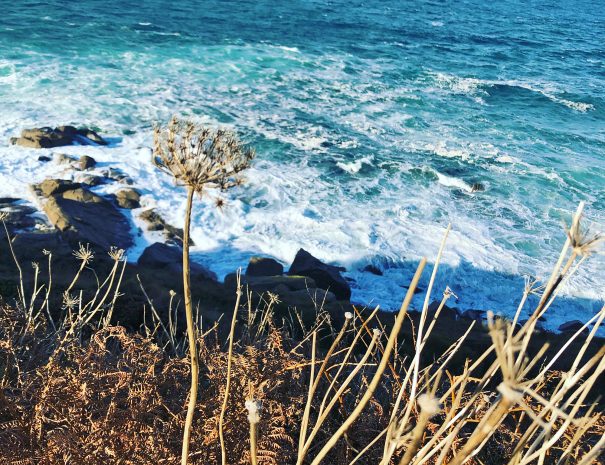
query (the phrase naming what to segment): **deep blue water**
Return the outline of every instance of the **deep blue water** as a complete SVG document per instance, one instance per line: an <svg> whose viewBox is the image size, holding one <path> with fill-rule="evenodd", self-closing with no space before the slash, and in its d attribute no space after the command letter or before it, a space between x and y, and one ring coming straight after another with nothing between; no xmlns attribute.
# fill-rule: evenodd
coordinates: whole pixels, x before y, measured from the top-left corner
<svg viewBox="0 0 605 465"><path fill-rule="evenodd" d="M246 188L233 199L233 218L200 207L196 224L201 259L207 259L221 274L239 265L249 254L262 251L287 262L301 245L323 258L347 264L355 281L354 297L367 302L371 297L394 307L413 262L421 255L435 256L444 227L451 221L454 229L446 259L450 269L443 281L458 289L462 307L487 306L507 312L515 306L509 295L523 273L546 275L564 238L562 225L581 199L587 202L587 217L603 228L605 216L605 12L602 1L306 1L119 1L37 2L3 1L0 22L0 134L6 138L28 125L86 123L122 140L111 155L122 161L133 150L150 146L150 126L177 113L215 124L232 125L258 149L259 159ZM604 297L602 259L596 258L572 282L566 294L578 299L573 305L580 316L589 315ZM172 191L150 186L148 196L170 215ZM370 261L386 271L380 279L359 271ZM134 176L146 183L145 169L136 164ZM473 184L480 184L485 190L472 192Z"/></svg>

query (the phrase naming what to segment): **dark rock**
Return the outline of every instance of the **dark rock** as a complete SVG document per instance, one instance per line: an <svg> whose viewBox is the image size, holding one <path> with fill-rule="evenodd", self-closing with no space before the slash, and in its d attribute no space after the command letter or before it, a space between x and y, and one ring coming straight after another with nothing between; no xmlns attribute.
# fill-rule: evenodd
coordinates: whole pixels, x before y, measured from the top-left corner
<svg viewBox="0 0 605 465"><path fill-rule="evenodd" d="M163 231L166 239L170 243L179 245L182 244L183 230L175 227L169 224L153 209L143 211L140 215L140 218L148 223L147 231ZM194 245L193 241L190 239L190 245Z"/></svg>
<svg viewBox="0 0 605 465"><path fill-rule="evenodd" d="M572 320L574 321L569 321L564 323L559 326L558 330L562 332L575 332L582 328L585 324L578 320Z"/></svg>
<svg viewBox="0 0 605 465"><path fill-rule="evenodd" d="M72 144L73 139L57 129L54 129L47 127L42 128L26 129L22 131L20 138L11 138L11 143L14 145L19 145L32 148L51 148Z"/></svg>
<svg viewBox="0 0 605 465"><path fill-rule="evenodd" d="M270 292L282 293L296 291L304 290L317 287L315 281L311 278L303 276L281 275L283 276L255 276L241 275L241 285L249 287L253 291L261 293L269 291ZM225 277L224 282L225 288L230 291L235 291L237 287L237 273L230 273Z"/></svg>
<svg viewBox="0 0 605 465"><path fill-rule="evenodd" d="M121 208L129 209L140 208L140 193L135 189L122 189L115 194L116 201Z"/></svg>
<svg viewBox="0 0 605 465"><path fill-rule="evenodd" d="M375 275L382 276L383 276L383 272L377 267L374 265L370 264L366 266L365 266L362 271L371 273Z"/></svg>
<svg viewBox="0 0 605 465"><path fill-rule="evenodd" d="M80 157L79 161L79 165L81 170L86 170L92 168L97 165L96 164L96 160L90 156L84 155Z"/></svg>
<svg viewBox="0 0 605 465"><path fill-rule="evenodd" d="M482 323L485 318L485 312L481 310L470 309L465 311L461 314L461 317L470 320L474 320Z"/></svg>
<svg viewBox="0 0 605 465"><path fill-rule="evenodd" d="M107 142L95 132L87 128L76 129L74 126L61 126L54 128L47 127L28 129L23 130L20 137L15 137L10 139L10 144L34 148L49 148L70 145L77 141L84 144L89 144L92 142L103 145L107 145Z"/></svg>
<svg viewBox="0 0 605 465"><path fill-rule="evenodd" d="M486 189L484 184L479 182L478 182L471 184L471 192L481 192L486 190L484 189Z"/></svg>
<svg viewBox="0 0 605 465"><path fill-rule="evenodd" d="M8 205L13 204L19 201L21 199L9 197L0 197L0 205Z"/></svg>
<svg viewBox="0 0 605 465"><path fill-rule="evenodd" d="M283 292L276 291L277 294L282 302L292 306L314 306L314 304L320 305L323 303L330 303L338 301L336 297L332 292L317 288L310 288L308 289L303 289L295 291Z"/></svg>
<svg viewBox="0 0 605 465"><path fill-rule="evenodd" d="M87 128L82 128L77 130L77 134L84 137L89 140L92 141L97 144L102 145L108 145L108 142L99 135L99 134L92 130Z"/></svg>
<svg viewBox="0 0 605 465"><path fill-rule="evenodd" d="M111 202L97 195L82 187L74 187L73 183L69 188L63 183L55 183L44 189L45 180L41 185L41 190L49 198L44 205L44 210L49 220L55 228L64 233L67 237L79 242L89 242L106 250L113 246L126 249L134 243L130 234L130 225L128 221Z"/></svg>
<svg viewBox="0 0 605 465"><path fill-rule="evenodd" d="M314 257L304 249L300 249L297 254L289 270L288 274L306 276L313 278L317 284L318 287L333 292L339 300L349 300L351 295L351 290L347 281L341 276L340 272L344 268L326 264Z"/></svg>
<svg viewBox="0 0 605 465"><path fill-rule="evenodd" d="M60 153L58 154L54 154L54 158L56 163L58 164L62 164L69 165L73 167L76 164L77 160L74 156L72 156L65 154Z"/></svg>
<svg viewBox="0 0 605 465"><path fill-rule="evenodd" d="M459 316L458 310L453 307L449 307L446 305L444 305L440 313L439 319L443 317L452 319L457 320ZM429 304L428 311L429 318L433 318L437 311L441 303L440 301L435 300Z"/></svg>
<svg viewBox="0 0 605 465"><path fill-rule="evenodd" d="M284 268L282 264L271 258L257 256L253 256L250 260L246 270L246 276L271 276L282 275L284 271Z"/></svg>
<svg viewBox="0 0 605 465"><path fill-rule="evenodd" d="M41 183L33 186L36 191L41 195L45 197L49 197L53 195L60 194L68 190L79 188L80 184L68 180L56 179L46 179Z"/></svg>
<svg viewBox="0 0 605 465"><path fill-rule="evenodd" d="M102 176L98 176L87 174L78 178L80 182L84 185L91 187L98 186L105 183L108 180Z"/></svg>
<svg viewBox="0 0 605 465"><path fill-rule="evenodd" d="M50 157L43 155L38 157L38 161L44 162L48 162L52 160L51 157Z"/></svg>
<svg viewBox="0 0 605 465"><path fill-rule="evenodd" d="M180 247L167 245L162 243L154 243L145 249L138 261L138 266L175 274L182 275L182 251ZM190 265L191 274L192 278L200 278L216 281L217 278L215 274L200 264L192 262Z"/></svg>

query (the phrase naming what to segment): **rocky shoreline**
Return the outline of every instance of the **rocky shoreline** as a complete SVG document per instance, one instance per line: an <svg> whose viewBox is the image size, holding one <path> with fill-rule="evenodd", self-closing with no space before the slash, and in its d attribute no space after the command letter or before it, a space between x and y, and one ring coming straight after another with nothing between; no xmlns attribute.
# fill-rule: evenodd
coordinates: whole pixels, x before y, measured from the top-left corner
<svg viewBox="0 0 605 465"><path fill-rule="evenodd" d="M168 298L170 290L180 290L182 230L166 222L155 209L141 206L141 193L127 174L113 168L98 170L94 158L84 155L77 158L58 153L38 157L41 162L65 164L73 179L48 179L30 186L34 202L16 198L0 198L0 212L4 212L11 245L21 263L43 263L45 250L52 252L54 264L53 279L58 283L69 282L77 266L72 253L82 244L89 244L95 255L95 272L111 265L107 252L114 248L128 250L144 232L133 226L126 212L136 210L136 216L148 231L160 232L163 240L148 245L135 263L128 263L125 273L122 310L115 313L119 322L133 326L140 326L142 317L136 308L149 304L138 282L139 276L152 299L160 309ZM343 274L344 268L322 262L301 247L287 272L282 264L270 257L252 257L241 280L257 297L269 292L284 306L313 311L320 305L340 315L351 308L351 286ZM109 145L107 140L88 127L60 126L56 128L35 128L22 131L21 136L10 139L10 143L31 148L54 148L72 144L87 145ZM194 296L218 316L232 300L236 285L236 272L227 275L223 283L219 282L215 274L200 263L192 266ZM10 258L11 252L2 229L0 249L0 294L10 298L16 288L14 262ZM461 310L447 306L443 313L452 320L485 322L486 312L474 309ZM113 194L103 195L95 191L95 187L108 184L118 185ZM577 320L561 324L560 331L574 331L582 324ZM370 266L363 271L379 274L380 270ZM438 303L434 302L429 309L434 312Z"/></svg>

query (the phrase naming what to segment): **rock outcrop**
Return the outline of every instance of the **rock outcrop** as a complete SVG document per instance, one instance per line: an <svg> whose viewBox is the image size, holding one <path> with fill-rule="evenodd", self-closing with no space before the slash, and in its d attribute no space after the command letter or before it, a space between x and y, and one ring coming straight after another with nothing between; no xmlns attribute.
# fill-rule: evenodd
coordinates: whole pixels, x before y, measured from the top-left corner
<svg viewBox="0 0 605 465"><path fill-rule="evenodd" d="M130 233L130 223L110 201L92 192L82 185L68 181L51 179L33 187L36 192L46 199L43 206L44 211L52 225L68 239L74 242L88 242L105 250L113 246L126 249L133 245L133 240Z"/></svg>
<svg viewBox="0 0 605 465"><path fill-rule="evenodd" d="M250 260L247 267L246 272L246 276L276 276L284 274L284 268L282 264L271 258L265 257L253 256Z"/></svg>
<svg viewBox="0 0 605 465"><path fill-rule="evenodd" d="M137 262L140 267L148 269L156 270L178 276L182 276L183 267L182 266L182 249L176 246L172 246L162 243L156 242L145 249ZM216 281L217 278L215 274L203 266L191 261L190 266L191 279L200 278Z"/></svg>
<svg viewBox="0 0 605 465"><path fill-rule="evenodd" d="M115 194L115 198L117 203L121 208L128 209L134 209L140 207L140 194L138 190L131 188L127 188L119 191Z"/></svg>
<svg viewBox="0 0 605 465"><path fill-rule="evenodd" d="M349 300L351 296L351 290L348 282L344 279L340 273L344 268L326 264L314 257L304 249L300 249L297 253L288 273L290 275L295 275L306 276L312 278L319 288L328 290L334 294L339 300Z"/></svg>
<svg viewBox="0 0 605 465"><path fill-rule="evenodd" d="M150 209L143 211L140 215L140 219L141 219L148 223L147 230L150 231L162 231L167 242L174 244L182 244L183 230L175 227L166 222L157 212L155 209ZM193 241L190 239L190 245L194 245Z"/></svg>
<svg viewBox="0 0 605 465"><path fill-rule="evenodd" d="M84 145L98 144L99 145L108 145L106 141L94 131L88 128L77 128L73 126L61 126L54 128L47 127L28 129L24 129L19 137L10 138L10 144L34 148L50 148L71 145L77 142Z"/></svg>

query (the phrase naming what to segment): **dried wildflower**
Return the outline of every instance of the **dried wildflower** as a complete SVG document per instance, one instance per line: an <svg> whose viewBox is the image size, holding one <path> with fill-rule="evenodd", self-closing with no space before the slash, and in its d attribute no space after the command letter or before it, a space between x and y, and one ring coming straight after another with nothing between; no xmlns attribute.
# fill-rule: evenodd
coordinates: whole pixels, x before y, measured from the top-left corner
<svg viewBox="0 0 605 465"><path fill-rule="evenodd" d="M4 222L8 217L10 213L2 211L4 212L0 212L0 221Z"/></svg>
<svg viewBox="0 0 605 465"><path fill-rule="evenodd" d="M196 192L201 193L204 188L218 188L224 190L241 184L242 180L238 173L248 168L255 155L254 150L243 145L234 133L223 129L213 129L197 125L192 122L183 122L174 117L166 128L156 127L154 133L153 163L163 171L172 175L177 183L193 188Z"/></svg>
<svg viewBox="0 0 605 465"><path fill-rule="evenodd" d="M527 295L533 294L537 295L541 295L542 291L544 290L545 286L544 284L540 284L539 280L533 277L529 276L524 277L525 282L524 287L524 293Z"/></svg>
<svg viewBox="0 0 605 465"><path fill-rule="evenodd" d="M90 248L89 244L83 245L80 242L78 250L73 252L73 255L79 260L86 264L90 263L94 257L94 254Z"/></svg>
<svg viewBox="0 0 605 465"><path fill-rule="evenodd" d="M269 299L270 304L273 305L279 304L281 302L279 298L279 295L276 294L271 292L267 292L267 295Z"/></svg>
<svg viewBox="0 0 605 465"><path fill-rule="evenodd" d="M109 251L108 254L114 261L119 261L123 259L124 257L125 251L122 249L112 246Z"/></svg>
<svg viewBox="0 0 605 465"><path fill-rule="evenodd" d="M565 230L571 246L575 254L579 256L588 256L596 252L600 243L605 241L605 237L600 233L592 233L587 229L583 229L580 221L576 221L568 228L565 224Z"/></svg>
<svg viewBox="0 0 605 465"><path fill-rule="evenodd" d="M63 295L63 309L66 309L73 310L78 306L80 301L78 297L73 296L66 291Z"/></svg>
<svg viewBox="0 0 605 465"><path fill-rule="evenodd" d="M353 314L350 312L345 312L345 316L344 314L346 320L349 320L353 318Z"/></svg>

